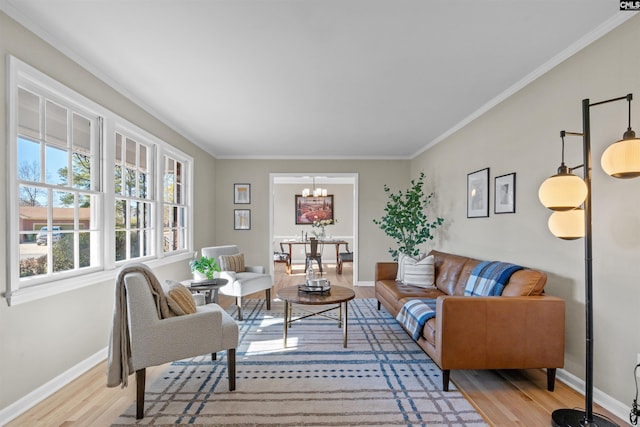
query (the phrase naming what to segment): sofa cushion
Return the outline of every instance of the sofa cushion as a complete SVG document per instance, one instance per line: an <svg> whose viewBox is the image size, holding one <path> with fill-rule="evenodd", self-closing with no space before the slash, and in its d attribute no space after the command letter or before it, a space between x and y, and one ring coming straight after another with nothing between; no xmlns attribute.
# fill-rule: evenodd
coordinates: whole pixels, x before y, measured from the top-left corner
<svg viewBox="0 0 640 427"><path fill-rule="evenodd" d="M417 286L427 288L432 288L434 285L435 275L434 256L430 255L418 261L408 257L404 257L405 263L403 269L403 274L402 281L404 284Z"/></svg>
<svg viewBox="0 0 640 427"><path fill-rule="evenodd" d="M474 269L481 261L477 259L432 250L429 255L434 255L435 259L435 269L436 273L435 282L436 287L448 295L464 295L464 290L469 277ZM543 294L543 290L546 284L547 278L546 274L540 271L527 268L513 273L507 285L502 292L502 296L535 296Z"/></svg>
<svg viewBox="0 0 640 427"><path fill-rule="evenodd" d="M511 277L507 285L502 292L502 296L535 296L542 295L547 279L546 273L539 271L525 268L525 269L515 272Z"/></svg>
<svg viewBox="0 0 640 427"><path fill-rule="evenodd" d="M412 257L412 256L401 253L399 253L398 258L398 266L396 280L402 282L404 278L405 266L409 264L414 264L419 261L426 257L426 254L420 254L416 257Z"/></svg>
<svg viewBox="0 0 640 427"><path fill-rule="evenodd" d="M177 315L182 315L195 313L197 310L195 301L190 291L183 285L178 282L170 280L166 280L165 283L165 293L167 298L167 302L171 310Z"/></svg>
<svg viewBox="0 0 640 427"><path fill-rule="evenodd" d="M473 268L479 261L473 262L467 266L467 262L470 261L470 258L462 256L444 253L436 251L431 251L430 255L434 255L435 259L436 278L435 283L436 287L446 294L451 295L464 295L464 287Z"/></svg>
<svg viewBox="0 0 640 427"><path fill-rule="evenodd" d="M222 271L244 272L245 270L244 254L242 253L231 255L220 255L219 257L220 267Z"/></svg>

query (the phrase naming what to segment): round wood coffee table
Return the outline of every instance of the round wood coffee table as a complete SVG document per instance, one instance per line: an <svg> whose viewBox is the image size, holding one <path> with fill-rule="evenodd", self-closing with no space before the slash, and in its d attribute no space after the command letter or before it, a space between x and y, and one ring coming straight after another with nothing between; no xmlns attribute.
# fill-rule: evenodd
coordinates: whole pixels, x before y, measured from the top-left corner
<svg viewBox="0 0 640 427"><path fill-rule="evenodd" d="M284 287L277 292L277 296L284 301L284 333L283 337L285 349L287 345L287 333L291 323L308 317L319 315L331 310L338 309L339 313L338 327L343 327L343 346L347 348L348 302L356 297L352 289L340 286L331 286L329 291L321 292L306 292L298 290L298 285ZM318 312L309 312L309 314L292 319L292 304L307 305L324 305L337 304L337 305Z"/></svg>

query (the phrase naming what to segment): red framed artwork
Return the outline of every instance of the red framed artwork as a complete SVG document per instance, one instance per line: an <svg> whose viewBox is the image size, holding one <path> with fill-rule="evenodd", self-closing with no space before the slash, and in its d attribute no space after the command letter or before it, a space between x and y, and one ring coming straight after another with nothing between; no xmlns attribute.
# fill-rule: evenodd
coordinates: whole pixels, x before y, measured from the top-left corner
<svg viewBox="0 0 640 427"><path fill-rule="evenodd" d="M334 219L334 204L333 195L314 197L305 197L301 195L295 195L295 224L311 224L315 221Z"/></svg>

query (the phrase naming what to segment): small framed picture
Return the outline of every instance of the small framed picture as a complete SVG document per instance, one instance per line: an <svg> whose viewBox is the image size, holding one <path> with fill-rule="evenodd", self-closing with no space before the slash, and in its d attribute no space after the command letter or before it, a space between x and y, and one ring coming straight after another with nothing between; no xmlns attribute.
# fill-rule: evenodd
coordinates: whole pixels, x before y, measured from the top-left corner
<svg viewBox="0 0 640 427"><path fill-rule="evenodd" d="M251 230L251 211L248 209L234 209L234 230Z"/></svg>
<svg viewBox="0 0 640 427"><path fill-rule="evenodd" d="M251 204L251 185L243 183L235 183L234 186L234 204Z"/></svg>
<svg viewBox="0 0 640 427"><path fill-rule="evenodd" d="M486 168L467 174L467 218L489 217L489 168Z"/></svg>
<svg viewBox="0 0 640 427"><path fill-rule="evenodd" d="M511 173L505 175L499 176L495 178L494 198L494 211L496 214L509 213L515 213L515 201L516 191L515 187L516 179L516 173Z"/></svg>

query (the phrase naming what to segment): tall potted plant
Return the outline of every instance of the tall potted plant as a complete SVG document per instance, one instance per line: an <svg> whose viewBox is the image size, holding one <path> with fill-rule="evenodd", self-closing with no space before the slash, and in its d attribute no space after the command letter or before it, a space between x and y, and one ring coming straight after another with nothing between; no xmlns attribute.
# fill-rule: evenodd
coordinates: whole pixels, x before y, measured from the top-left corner
<svg viewBox="0 0 640 427"><path fill-rule="evenodd" d="M396 242L398 248L388 248L395 261L400 253L415 257L419 255L419 245L434 238L434 230L443 223L445 219L438 217L430 222L426 212L434 193L425 195L423 190L424 182L424 173L422 172L417 180L411 180L411 186L404 193L401 189L396 193L391 192L390 188L385 183L384 190L389 199L384 209L385 213L380 220L374 218L373 222L377 225L390 237Z"/></svg>

